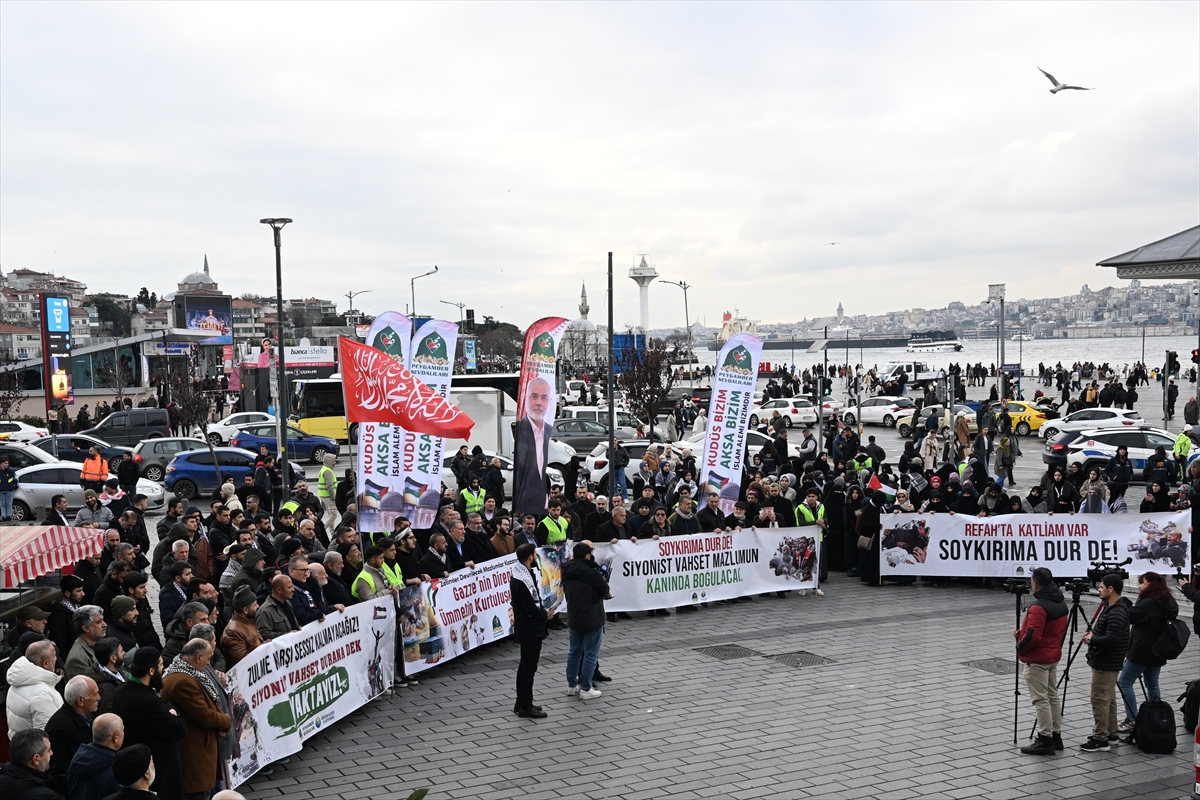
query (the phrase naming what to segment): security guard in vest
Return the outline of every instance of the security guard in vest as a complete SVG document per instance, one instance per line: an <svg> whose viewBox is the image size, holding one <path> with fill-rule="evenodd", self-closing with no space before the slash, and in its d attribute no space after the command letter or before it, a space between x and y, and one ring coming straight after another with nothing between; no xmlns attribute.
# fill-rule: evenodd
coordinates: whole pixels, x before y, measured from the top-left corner
<svg viewBox="0 0 1200 800"><path fill-rule="evenodd" d="M569 518L562 514L562 502L558 499L551 499L548 504L548 515L539 522L536 531L537 545L542 546L554 546L563 547L568 538Z"/></svg>
<svg viewBox="0 0 1200 800"><path fill-rule="evenodd" d="M865 470L874 472L874 461L867 452L864 446L860 446L858 452L850 462L854 467L856 476Z"/></svg>
<svg viewBox="0 0 1200 800"><path fill-rule="evenodd" d="M825 533L827 527L824 506L820 501L819 491L814 487L810 487L806 492L805 500L796 507L796 522L798 527L815 526L819 527L819 581L827 580L828 575L828 569L826 561ZM823 595L823 591L817 589L816 594ZM805 595L808 590L802 590Z"/></svg>
<svg viewBox="0 0 1200 800"><path fill-rule="evenodd" d="M317 495L323 507L322 521L326 531L331 533L336 530L341 517L336 505L336 496L338 481L333 467L336 462L335 456L326 453L322 460L322 465L318 475Z"/></svg>
<svg viewBox="0 0 1200 800"><path fill-rule="evenodd" d="M486 499L487 491L480 488L479 477L471 476L468 487L462 490L459 500L460 512L464 517L472 513L481 513Z"/></svg>
<svg viewBox="0 0 1200 800"><path fill-rule="evenodd" d="M369 546L366 550L363 568L353 582L352 589L353 596L360 601L366 601L390 594L394 595L398 594L399 589L391 585L385 577L381 569L384 558L384 552L382 548L375 546Z"/></svg>
<svg viewBox="0 0 1200 800"><path fill-rule="evenodd" d="M384 556L380 567L389 586L403 588L405 584L402 569L396 560L397 552L397 545L394 539L389 538L381 540L380 545L384 552Z"/></svg>

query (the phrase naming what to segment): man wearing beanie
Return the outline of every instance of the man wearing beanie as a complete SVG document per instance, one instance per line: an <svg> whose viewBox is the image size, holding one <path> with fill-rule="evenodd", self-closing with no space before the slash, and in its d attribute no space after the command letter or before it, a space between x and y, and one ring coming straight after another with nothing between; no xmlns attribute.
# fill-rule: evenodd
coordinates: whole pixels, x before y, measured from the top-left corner
<svg viewBox="0 0 1200 800"><path fill-rule="evenodd" d="M127 746L140 744L148 747L155 765L153 782L139 788L152 791L165 800L183 800L183 779L178 744L186 735L186 727L183 721L158 694L162 686L163 666L159 650L152 647L141 647L134 655L130 670L131 678L114 693L113 712L122 718L125 725L125 742ZM128 786L117 773L115 759L114 772L123 786ZM128 795L136 798L145 795Z"/></svg>
<svg viewBox="0 0 1200 800"><path fill-rule="evenodd" d="M234 614L221 636L221 644L229 660L230 668L235 665L254 649L264 643L255 621L258 610L257 596L249 586L242 586L233 597Z"/></svg>
<svg viewBox="0 0 1200 800"><path fill-rule="evenodd" d="M256 592L260 584L262 572L266 562L266 555L262 550L252 547L245 551L240 568L231 581L229 589L230 597L235 597L242 587L248 587L252 592Z"/></svg>
<svg viewBox="0 0 1200 800"><path fill-rule="evenodd" d="M108 628L107 635L117 639L126 651L132 651L138 647L137 637L134 628L139 614L136 601L128 595L121 595L113 598L110 604L111 623Z"/></svg>
<svg viewBox="0 0 1200 800"><path fill-rule="evenodd" d="M121 786L121 790L105 800L151 800L165 796L151 791L150 787L157 784L157 768L150 748L142 743L124 748L114 757L112 768L113 775Z"/></svg>

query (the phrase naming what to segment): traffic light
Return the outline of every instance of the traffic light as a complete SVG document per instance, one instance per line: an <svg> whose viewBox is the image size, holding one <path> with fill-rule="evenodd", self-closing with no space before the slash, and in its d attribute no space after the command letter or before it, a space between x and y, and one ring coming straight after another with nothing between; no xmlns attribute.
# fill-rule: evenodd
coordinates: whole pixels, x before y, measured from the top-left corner
<svg viewBox="0 0 1200 800"><path fill-rule="evenodd" d="M1200 349L1192 349L1192 355L1191 359L1192 363L1200 364Z"/></svg>
<svg viewBox="0 0 1200 800"><path fill-rule="evenodd" d="M1180 367L1177 352L1175 351L1167 351L1166 354L1167 358L1166 363L1166 373L1169 375L1173 375L1178 374Z"/></svg>
<svg viewBox="0 0 1200 800"><path fill-rule="evenodd" d="M473 333L475 330L475 313L473 309L466 309L465 331Z"/></svg>

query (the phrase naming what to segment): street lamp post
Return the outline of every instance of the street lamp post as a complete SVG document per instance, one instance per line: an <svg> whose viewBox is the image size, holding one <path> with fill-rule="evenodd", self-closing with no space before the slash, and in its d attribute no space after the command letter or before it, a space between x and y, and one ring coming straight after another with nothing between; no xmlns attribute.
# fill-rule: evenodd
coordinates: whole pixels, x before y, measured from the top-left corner
<svg viewBox="0 0 1200 800"><path fill-rule="evenodd" d="M284 318L282 288L281 257L281 231L285 225L291 223L291 218L267 218L259 220L261 224L268 224L273 230L276 261L277 295L277 372L276 425L278 458L281 472L282 500L288 499L291 482L290 469L287 458L286 417L285 411L288 407L286 397L287 389L285 349L283 330Z"/></svg>
<svg viewBox="0 0 1200 800"><path fill-rule="evenodd" d="M688 307L688 298L687 291L692 286L685 281L677 282L664 280L660 282L678 286L683 290L685 302L685 324L687 328L688 359L689 377L689 387L694 387L694 375L692 367L692 337L690 323L690 317Z"/></svg>
<svg viewBox="0 0 1200 800"><path fill-rule="evenodd" d="M997 301L999 305L998 344L998 358L999 362L997 366L999 394L1001 398L1007 397L1005 375L1003 371L1005 352L1004 328L1005 324L1005 284L990 284L989 289L989 302Z"/></svg>
<svg viewBox="0 0 1200 800"><path fill-rule="evenodd" d="M411 316L416 316L415 301L415 280L435 274L438 272L438 268L435 264L434 269L421 275L416 276L410 280L410 286L412 302L411 312Z"/></svg>
<svg viewBox="0 0 1200 800"><path fill-rule="evenodd" d="M343 295L347 297L349 306L347 312L347 316L356 311L354 307L354 298L365 293L371 293L372 290L361 290L359 291L350 291ZM362 317L358 317L355 319L359 319ZM350 324L350 320L346 321Z"/></svg>

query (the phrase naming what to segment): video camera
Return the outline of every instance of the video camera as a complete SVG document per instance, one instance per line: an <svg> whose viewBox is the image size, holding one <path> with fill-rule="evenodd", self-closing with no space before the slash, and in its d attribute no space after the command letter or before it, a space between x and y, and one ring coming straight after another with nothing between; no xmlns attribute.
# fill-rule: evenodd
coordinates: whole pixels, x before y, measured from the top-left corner
<svg viewBox="0 0 1200 800"><path fill-rule="evenodd" d="M1131 557L1121 562L1092 561L1087 573L1087 581L1094 583L1098 582L1108 575L1117 575L1123 580L1128 580L1129 574L1123 567L1133 562Z"/></svg>
<svg viewBox="0 0 1200 800"><path fill-rule="evenodd" d="M1022 578L1010 578L1004 582L1003 588L1005 592L1019 596L1028 593L1030 589L1028 582Z"/></svg>

